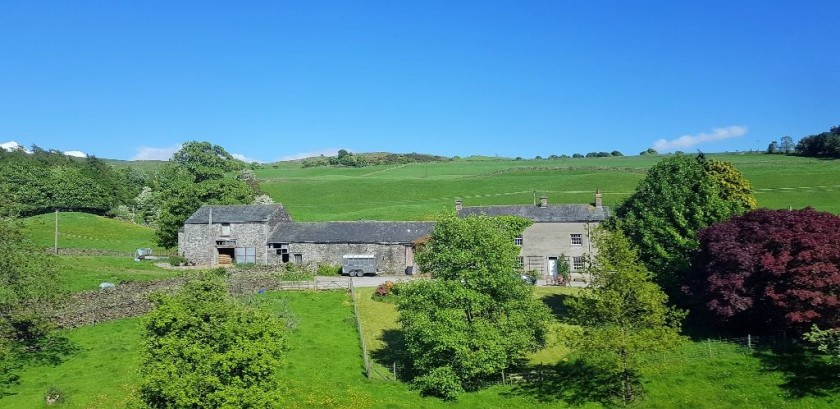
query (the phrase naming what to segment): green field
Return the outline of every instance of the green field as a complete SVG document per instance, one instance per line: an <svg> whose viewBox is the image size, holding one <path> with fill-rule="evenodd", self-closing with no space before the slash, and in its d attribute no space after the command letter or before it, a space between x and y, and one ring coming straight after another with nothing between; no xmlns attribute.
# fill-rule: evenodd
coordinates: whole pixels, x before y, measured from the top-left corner
<svg viewBox="0 0 840 409"><path fill-rule="evenodd" d="M128 253L132 253L139 248L155 247L155 235L154 230L148 227L124 221L78 212L59 212L58 217L58 247L63 248L108 250ZM54 213L35 216L25 219L25 225L31 239L39 246L50 248L54 247L56 218Z"/></svg>
<svg viewBox="0 0 840 409"><path fill-rule="evenodd" d="M422 398L404 383L365 378L351 300L345 292L306 292L269 293L264 296L285 301L292 312L296 326L290 334L285 366L280 371L284 400L280 405L285 408L506 408L602 407L593 396L591 379L552 368L553 362L544 361L544 382L509 386L497 385L478 392L464 394L457 402L444 402L434 398ZM699 340L689 342L674 352L650 358L643 374L648 397L635 406L643 408L834 408L840 403L840 379L830 375L823 362L808 362L805 356L776 354L769 350L759 350L753 355L742 347L718 342L712 344ZM56 386L67 394L66 408L117 408L129 401L138 384L142 331L140 319L127 319L64 332L79 350L58 366L31 366L22 371L21 384L11 389L12 395L0 398L0 408L43 407L43 397L48 388ZM395 328L393 305L374 301L362 303L363 325L373 347L380 350L383 345L374 332ZM539 289L538 297L551 297L555 289ZM566 353L556 348L551 355L561 362ZM365 289L359 296L369 297L370 291Z"/></svg>
<svg viewBox="0 0 840 409"><path fill-rule="evenodd" d="M135 262L133 258L126 256L60 256L57 258L59 275L63 289L72 292L84 290L97 289L100 283L107 282L118 284L130 281L146 281L162 279L176 276L178 271L165 269L157 266L151 261Z"/></svg>
<svg viewBox="0 0 840 409"><path fill-rule="evenodd" d="M261 187L277 201L283 203L297 221L341 220L419 220L432 219L441 211L452 209L456 198L463 198L465 206L532 203L535 195L547 194L551 203L591 203L595 188L601 188L605 205L614 205L630 194L649 168L663 157L659 156L634 156L626 157L540 160L518 160L487 158L480 160L463 159L447 162L354 168L337 168L333 167L303 168L298 163L284 163L256 170ZM714 158L734 163L753 184L759 205L768 208L809 207L840 214L840 161L815 159L780 155L748 154L709 154Z"/></svg>

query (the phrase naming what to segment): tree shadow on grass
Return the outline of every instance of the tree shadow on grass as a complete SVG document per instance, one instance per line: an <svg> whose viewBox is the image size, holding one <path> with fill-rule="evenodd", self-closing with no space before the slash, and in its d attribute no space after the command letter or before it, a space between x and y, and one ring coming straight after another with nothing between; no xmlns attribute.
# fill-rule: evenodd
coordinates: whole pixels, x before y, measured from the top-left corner
<svg viewBox="0 0 840 409"><path fill-rule="evenodd" d="M800 398L809 396L824 397L840 392L840 367L836 364L832 364L827 356L816 354L799 346L788 343L762 348L756 351L754 355L761 361L764 370L770 372L782 372L785 382L780 385L792 398Z"/></svg>
<svg viewBox="0 0 840 409"><path fill-rule="evenodd" d="M414 372L410 364L410 361L406 351L404 334L402 330L388 329L383 331L381 338L384 345L381 349L370 351L370 357L377 363L387 368L397 367L397 379L401 381L408 381L412 380L414 376Z"/></svg>
<svg viewBox="0 0 840 409"><path fill-rule="evenodd" d="M614 404L616 394L613 385L616 385L615 375L577 360L568 362L562 362L554 366L546 365L534 367L519 378L513 377L511 378L515 383L511 391L505 394L533 397L541 402L547 403L561 401L573 406L579 406L589 403L597 403L607 406Z"/></svg>
<svg viewBox="0 0 840 409"><path fill-rule="evenodd" d="M568 309L566 306L566 301L573 296L565 294L552 294L546 296L541 299L544 304L549 308L551 312L558 321L562 321L568 318Z"/></svg>

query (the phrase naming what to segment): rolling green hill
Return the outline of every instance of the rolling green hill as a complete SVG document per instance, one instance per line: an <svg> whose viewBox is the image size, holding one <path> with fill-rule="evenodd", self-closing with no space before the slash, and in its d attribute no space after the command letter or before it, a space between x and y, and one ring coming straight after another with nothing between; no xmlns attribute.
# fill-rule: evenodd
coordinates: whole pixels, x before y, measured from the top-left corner
<svg viewBox="0 0 840 409"><path fill-rule="evenodd" d="M464 159L447 162L351 168L322 167L318 168L302 168L299 164L287 163L264 167L256 171L261 187L277 201L283 203L297 221L339 220L420 220L434 218L437 213L453 208L455 198L461 197L466 205L526 204L547 193L550 203L588 203L593 201L594 189L601 188L606 205L615 205L630 194L649 168L664 156L650 156L540 160L520 160L485 158L478 160ZM809 207L840 214L840 161L762 154L711 154L707 156L734 163L752 183L760 206L770 208Z"/></svg>
<svg viewBox="0 0 840 409"><path fill-rule="evenodd" d="M132 223L84 213L74 212L60 212L58 218L58 247L64 248L109 250L123 252L133 252L138 248L155 247L154 230L150 228ZM32 240L40 246L51 248L54 244L55 222L55 213L35 216L25 219L24 224Z"/></svg>

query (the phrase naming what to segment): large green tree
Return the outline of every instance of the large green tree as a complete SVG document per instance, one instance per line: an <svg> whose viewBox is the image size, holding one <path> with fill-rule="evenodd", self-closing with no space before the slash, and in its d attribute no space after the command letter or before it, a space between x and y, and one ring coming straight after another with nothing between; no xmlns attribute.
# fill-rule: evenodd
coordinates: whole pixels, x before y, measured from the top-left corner
<svg viewBox="0 0 840 409"><path fill-rule="evenodd" d="M142 399L150 408L274 408L280 396L277 372L283 362L282 354L285 344L285 322L261 309L247 307L228 295L223 279L206 274L192 280L176 295L162 295L155 299L156 307L145 320L146 339L143 364L140 370L142 377L140 393Z"/></svg>
<svg viewBox="0 0 840 409"><path fill-rule="evenodd" d="M422 271L431 273L433 279L415 281L402 287L398 303L399 319L405 337L406 351L417 376L413 383L424 393L452 399L461 391L476 389L506 369L518 364L525 354L544 345L549 312L533 296L531 287L523 283L515 269L515 258L519 251L513 240L531 222L522 218L474 216L461 219L450 213L437 223L430 240L416 257Z"/></svg>
<svg viewBox="0 0 840 409"><path fill-rule="evenodd" d="M615 383L609 386L625 405L636 399L642 391L640 379L641 358L645 354L660 352L676 346L682 338L679 334L684 313L668 306L668 298L658 285L652 281L652 275L638 259L637 253L620 231L613 232L599 229L594 236L594 241L599 250L589 270L593 277L592 283L577 296L571 298L565 303L570 312L570 322L581 326L582 331L570 334L569 340L573 349L583 361L609 376Z"/></svg>
<svg viewBox="0 0 840 409"><path fill-rule="evenodd" d="M207 142L186 142L179 151L174 154L169 164L160 171L157 177L156 191L157 201L160 205L156 235L157 243L168 248L177 246L177 232L187 218L203 204L244 204L251 203L256 192L246 181L238 178L235 171L241 170L244 166L241 161L235 159L221 147Z"/></svg>
<svg viewBox="0 0 840 409"><path fill-rule="evenodd" d="M621 228L639 252L640 259L655 276L656 280L671 294L676 294L690 266L691 258L698 247L697 232L703 228L754 208L756 204L750 184L731 164L708 158L701 154L696 157L678 154L661 161L651 168L630 197L617 207L614 218L608 223L611 228Z"/></svg>
<svg viewBox="0 0 840 409"><path fill-rule="evenodd" d="M53 258L42 249L34 245L23 232L19 225L12 221L0 218L0 389L17 379L13 371L19 363L34 359L53 362L60 356L61 350L55 347L63 347L63 338L56 337L53 331L54 327L47 315L51 307L60 297L60 282Z"/></svg>

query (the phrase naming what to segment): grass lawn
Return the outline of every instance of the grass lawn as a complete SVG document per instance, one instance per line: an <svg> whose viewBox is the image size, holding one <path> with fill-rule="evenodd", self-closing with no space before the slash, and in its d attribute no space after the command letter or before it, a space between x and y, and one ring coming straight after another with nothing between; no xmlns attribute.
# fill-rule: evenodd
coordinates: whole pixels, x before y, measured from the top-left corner
<svg viewBox="0 0 840 409"><path fill-rule="evenodd" d="M58 256L59 274L64 290L72 292L93 289L97 289L100 283L107 282L118 284L129 281L147 281L177 276L178 272L174 270L168 270L155 266L152 261L145 261L135 262L132 258L125 256Z"/></svg>
<svg viewBox="0 0 840 409"><path fill-rule="evenodd" d="M132 253L138 248L156 248L154 229L132 223L84 213L74 212L60 212L58 221L59 231L58 247L64 248L99 249ZM27 218L24 223L31 239L38 245L47 248L53 248L54 244L55 220L55 213L50 213Z"/></svg>
<svg viewBox="0 0 840 409"><path fill-rule="evenodd" d="M465 206L532 203L535 195L548 194L550 203L591 203L595 187L603 191L605 205L614 205L632 193L646 171L665 156L630 156L624 157L540 160L518 160L490 158L422 164L384 165L361 168L303 168L298 164L291 163L264 167L256 171L262 188L277 201L284 204L297 221L338 220L431 220L441 211L453 209L455 198L463 198ZM801 208L807 206L840 214L840 161L761 154L708 154L714 158L731 162L752 182L760 206L771 208Z"/></svg>
<svg viewBox="0 0 840 409"><path fill-rule="evenodd" d="M546 382L526 384L513 387L498 385L478 392L464 394L458 402L445 402L432 398L422 398L404 383L365 378L360 347L350 297L344 292L289 292L266 293L265 297L285 300L298 325L289 335L286 362L279 375L284 386L284 401L278 403L285 408L548 408L569 407L570 389L586 384L587 379L560 379L547 374ZM651 358L643 373L648 397L635 406L642 408L835 408L840 402L840 380L827 374L837 374L836 368L822 367L827 371L819 375L798 356L781 356L765 351L752 355L735 345L715 343L710 356L708 343L700 341L687 343L675 352ZM128 319L66 331L66 335L77 345L80 351L58 366L38 366L26 368L22 373L21 384L11 389L13 394L0 399L0 408L20 408L43 407L43 396L49 387L56 386L68 394L68 400L61 408L120 408L137 386L142 334L140 319ZM365 321L365 332L394 328L392 305L372 301L362 303L362 316ZM556 289L538 289L538 295L544 298L556 295ZM582 399L582 407L601 407L596 403ZM561 356L565 351L556 350L551 356ZM370 289L364 289L359 296L370 295ZM376 345L376 336L368 343Z"/></svg>

